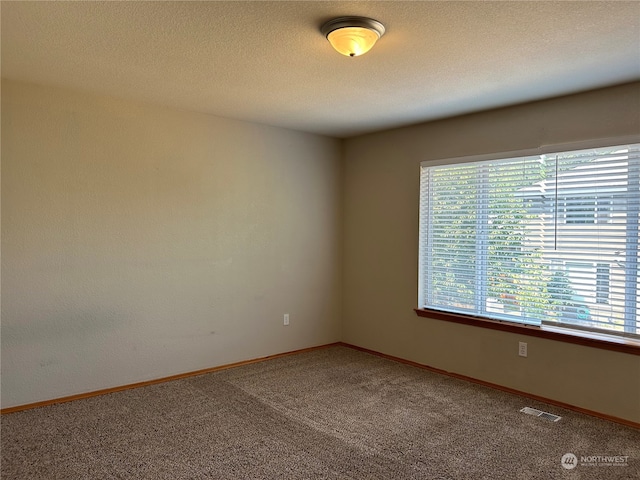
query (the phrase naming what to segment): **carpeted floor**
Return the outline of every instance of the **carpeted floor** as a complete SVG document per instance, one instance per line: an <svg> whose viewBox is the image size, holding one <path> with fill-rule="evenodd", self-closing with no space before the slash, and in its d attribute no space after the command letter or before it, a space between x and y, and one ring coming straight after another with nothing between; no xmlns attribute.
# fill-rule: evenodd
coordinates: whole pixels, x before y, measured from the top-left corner
<svg viewBox="0 0 640 480"><path fill-rule="evenodd" d="M174 479L427 479L431 480L522 479L640 479L640 431L356 351L347 347L335 346L185 379L1 416L1 479ZM604 466L580 464L582 456L628 456L626 465ZM518 412L526 405L564 417L555 423ZM576 454L578 466L570 471L562 467L560 458L567 453Z"/></svg>

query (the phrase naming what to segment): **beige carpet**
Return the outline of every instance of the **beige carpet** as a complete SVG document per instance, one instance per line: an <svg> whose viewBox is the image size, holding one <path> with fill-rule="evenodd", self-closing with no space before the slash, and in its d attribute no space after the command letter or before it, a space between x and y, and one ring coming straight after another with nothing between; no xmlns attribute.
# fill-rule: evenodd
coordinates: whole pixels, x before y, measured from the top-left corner
<svg viewBox="0 0 640 480"><path fill-rule="evenodd" d="M399 479L544 479L640 479L640 431L398 363L343 347L335 346L182 380L1 416L1 479ZM560 458L567 453L575 454L580 464L582 456L628 456L626 466L579 465L570 471L562 467ZM563 416L557 424L518 412L526 405Z"/></svg>

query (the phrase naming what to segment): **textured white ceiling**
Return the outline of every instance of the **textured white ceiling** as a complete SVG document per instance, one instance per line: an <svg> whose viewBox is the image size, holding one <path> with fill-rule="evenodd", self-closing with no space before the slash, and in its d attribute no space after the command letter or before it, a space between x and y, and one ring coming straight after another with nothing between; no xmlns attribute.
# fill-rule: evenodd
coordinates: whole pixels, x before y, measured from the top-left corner
<svg viewBox="0 0 640 480"><path fill-rule="evenodd" d="M1 2L2 77L68 87L306 131L340 137L627 82L640 79L640 2L607 2L440 2L436 1L388 2L273 1L195 2ZM384 23L388 31L369 54L355 58L343 57L334 51L318 30L325 20L342 15L367 15Z"/></svg>

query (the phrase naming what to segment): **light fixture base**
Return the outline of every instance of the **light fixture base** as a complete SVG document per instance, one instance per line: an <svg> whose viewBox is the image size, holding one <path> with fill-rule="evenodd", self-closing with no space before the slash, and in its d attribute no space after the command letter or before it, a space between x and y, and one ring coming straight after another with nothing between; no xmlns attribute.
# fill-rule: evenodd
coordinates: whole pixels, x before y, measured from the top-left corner
<svg viewBox="0 0 640 480"><path fill-rule="evenodd" d="M376 32L380 38L385 34L385 28L383 24L376 20L366 17L348 16L332 19L324 24L321 29L321 33L326 37L333 31L341 28L350 27L357 27L370 29Z"/></svg>

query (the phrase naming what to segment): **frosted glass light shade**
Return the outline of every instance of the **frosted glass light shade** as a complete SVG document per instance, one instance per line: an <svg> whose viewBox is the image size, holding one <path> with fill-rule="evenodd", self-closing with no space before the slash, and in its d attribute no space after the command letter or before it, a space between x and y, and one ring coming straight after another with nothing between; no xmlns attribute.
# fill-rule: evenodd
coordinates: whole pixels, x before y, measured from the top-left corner
<svg viewBox="0 0 640 480"><path fill-rule="evenodd" d="M328 34L327 38L335 50L344 55L352 57L361 55L369 51L379 38L378 32L360 27L345 27L333 31Z"/></svg>
<svg viewBox="0 0 640 480"><path fill-rule="evenodd" d="M336 51L346 56L352 57L361 55L369 51L377 41L385 32L385 27L379 22L370 18L360 17L341 17L332 20L323 25L321 30Z"/></svg>

